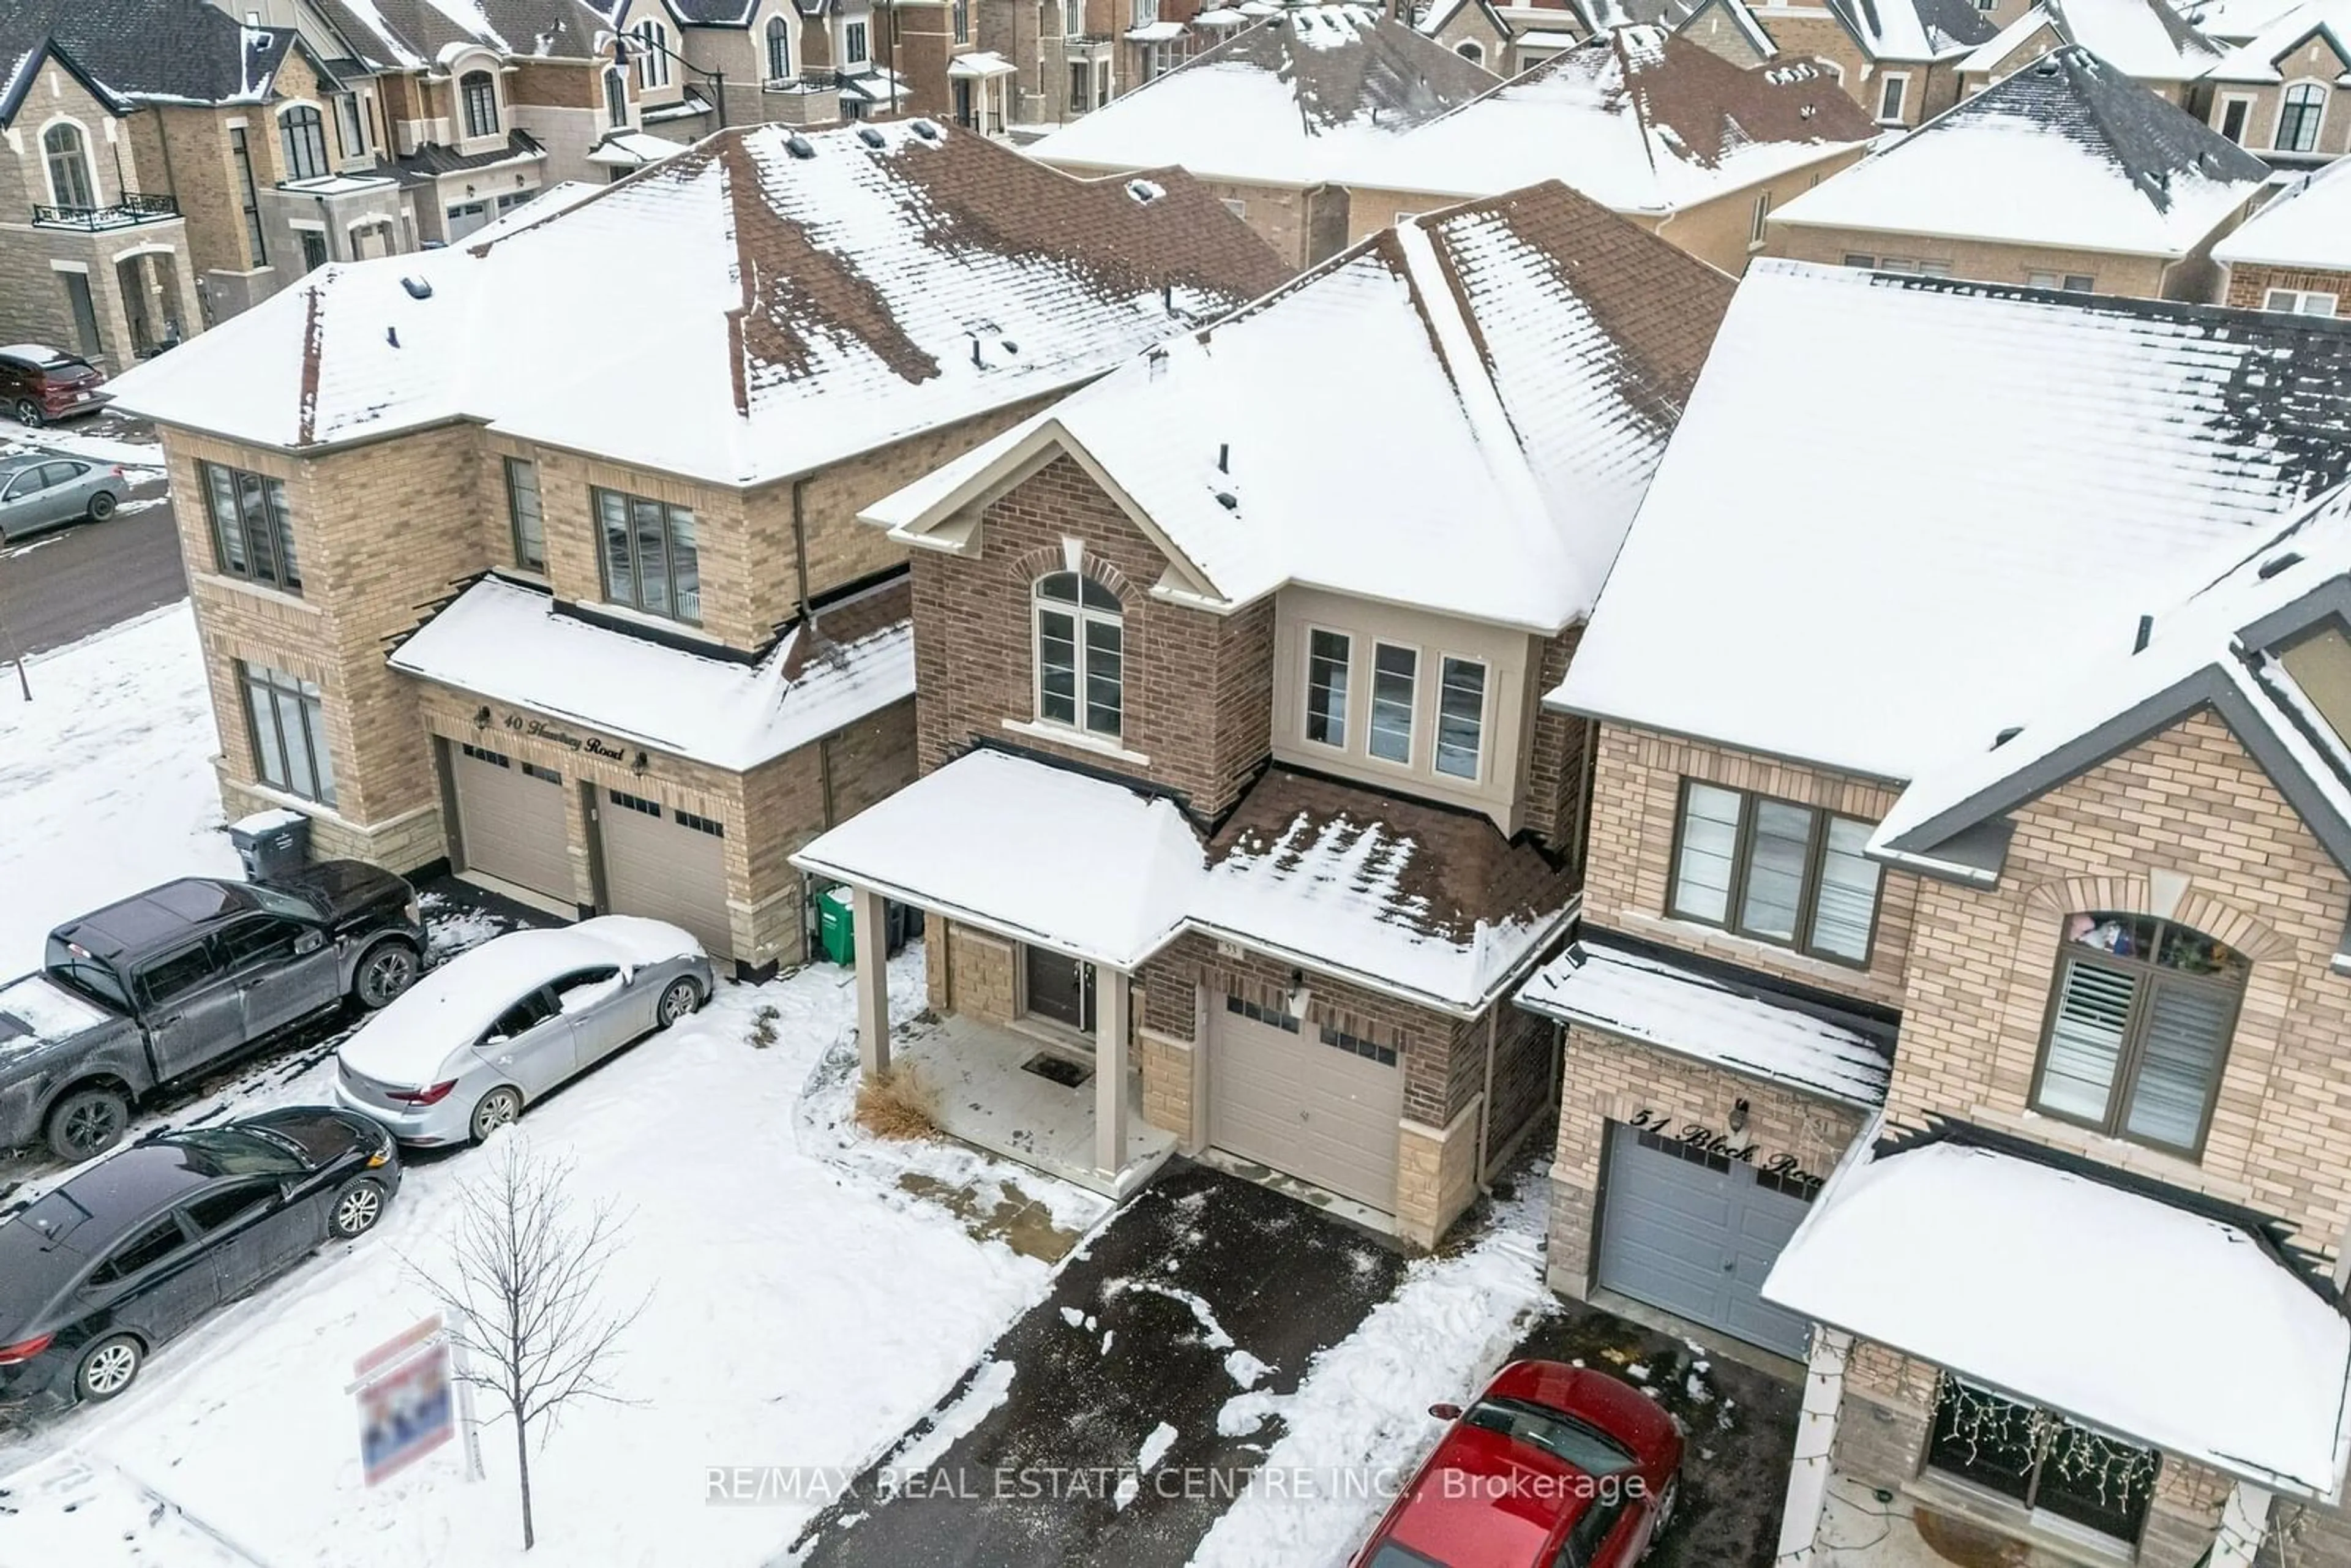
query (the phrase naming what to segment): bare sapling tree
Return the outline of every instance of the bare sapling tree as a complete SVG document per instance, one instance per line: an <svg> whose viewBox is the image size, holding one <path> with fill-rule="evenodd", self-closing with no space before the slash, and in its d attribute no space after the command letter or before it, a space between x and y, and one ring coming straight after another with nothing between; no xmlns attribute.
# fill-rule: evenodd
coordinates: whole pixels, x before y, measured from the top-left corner
<svg viewBox="0 0 2351 1568"><path fill-rule="evenodd" d="M651 1292L623 1312L603 1302L601 1280L620 1236L616 1209L607 1201L583 1210L571 1193L572 1161L537 1154L518 1133L504 1135L487 1174L462 1188L446 1269L417 1271L444 1310L452 1343L459 1351L456 1380L489 1394L495 1408L484 1422L512 1421L515 1438L524 1549L535 1545L530 1472L530 1437L538 1428L541 1446L568 1405L589 1401L624 1404L603 1377L622 1336L645 1309Z"/></svg>

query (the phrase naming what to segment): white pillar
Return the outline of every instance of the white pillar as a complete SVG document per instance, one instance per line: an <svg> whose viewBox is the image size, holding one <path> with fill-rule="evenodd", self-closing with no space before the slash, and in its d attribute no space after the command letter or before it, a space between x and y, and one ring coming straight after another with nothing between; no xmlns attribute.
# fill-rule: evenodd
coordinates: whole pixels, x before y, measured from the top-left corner
<svg viewBox="0 0 2351 1568"><path fill-rule="evenodd" d="M2224 1504L2220 1528L2209 1559L2209 1568L2252 1568L2266 1533L2272 1499L2268 1490L2240 1480L2235 1484Z"/></svg>
<svg viewBox="0 0 2351 1568"><path fill-rule="evenodd" d="M1815 1323L1796 1432L1776 1563L1788 1565L1813 1563L1826 1500L1832 1452L1841 1408L1844 1377L1853 1342L1852 1335Z"/></svg>
<svg viewBox="0 0 2351 1568"><path fill-rule="evenodd" d="M1096 1166L1113 1184L1126 1163L1127 1103L1127 1045L1129 1034L1130 976L1107 967L1096 967L1097 1040L1095 1055L1096 1106Z"/></svg>
<svg viewBox="0 0 2351 1568"><path fill-rule="evenodd" d="M890 1069L890 1018L887 984L887 945L884 900L881 893L862 887L853 889L854 960L858 1026L862 1072L869 1079L880 1077Z"/></svg>

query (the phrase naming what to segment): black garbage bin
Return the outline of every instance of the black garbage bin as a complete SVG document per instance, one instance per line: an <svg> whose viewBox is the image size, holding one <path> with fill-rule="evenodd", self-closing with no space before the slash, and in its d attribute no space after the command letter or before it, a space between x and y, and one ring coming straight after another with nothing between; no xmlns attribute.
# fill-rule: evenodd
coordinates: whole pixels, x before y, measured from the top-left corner
<svg viewBox="0 0 2351 1568"><path fill-rule="evenodd" d="M302 868L308 862L310 828L309 818L298 812L279 809L251 815L230 825L229 833L248 880L262 883Z"/></svg>

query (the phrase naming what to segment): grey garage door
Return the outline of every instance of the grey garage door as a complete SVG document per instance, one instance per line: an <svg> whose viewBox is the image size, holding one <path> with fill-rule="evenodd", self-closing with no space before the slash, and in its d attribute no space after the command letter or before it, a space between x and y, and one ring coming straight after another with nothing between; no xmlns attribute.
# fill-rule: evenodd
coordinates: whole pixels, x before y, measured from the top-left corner
<svg viewBox="0 0 2351 1568"><path fill-rule="evenodd" d="M1612 1127L1598 1270L1600 1285L1780 1354L1802 1358L1805 1353L1806 1322L1762 1301L1759 1292L1780 1252L1808 1210L1808 1199L1751 1166L1620 1124Z"/></svg>
<svg viewBox="0 0 2351 1568"><path fill-rule="evenodd" d="M1229 1153L1291 1175L1387 1213L1395 1208L1398 1137L1403 1099L1403 1072L1393 1054L1230 997L1212 1000L1209 1141Z"/></svg>
<svg viewBox="0 0 2351 1568"><path fill-rule="evenodd" d="M458 840L467 867L574 906L574 873L569 853L563 783L559 774L485 748L460 745L452 754L452 774L458 815Z"/></svg>
<svg viewBox="0 0 2351 1568"><path fill-rule="evenodd" d="M606 789L600 815L607 896L611 913L643 915L669 921L693 933L715 957L731 957L723 827L717 821L617 790Z"/></svg>

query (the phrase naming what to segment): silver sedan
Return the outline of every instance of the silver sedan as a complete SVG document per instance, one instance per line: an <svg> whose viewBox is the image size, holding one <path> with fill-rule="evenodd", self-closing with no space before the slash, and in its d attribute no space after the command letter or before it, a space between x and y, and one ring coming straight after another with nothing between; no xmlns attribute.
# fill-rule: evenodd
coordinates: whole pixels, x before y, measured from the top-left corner
<svg viewBox="0 0 2351 1568"><path fill-rule="evenodd" d="M367 1021L340 1048L337 1099L341 1105L372 1118L405 1145L432 1145L482 1140L560 1084L651 1031L668 1027L697 1009L715 988L712 966L695 937L675 925L640 917L607 915L561 928L523 931L495 938L431 971Z"/></svg>
<svg viewBox="0 0 2351 1568"><path fill-rule="evenodd" d="M0 542L76 520L103 521L114 513L129 486L121 466L83 459L38 453L0 459Z"/></svg>

